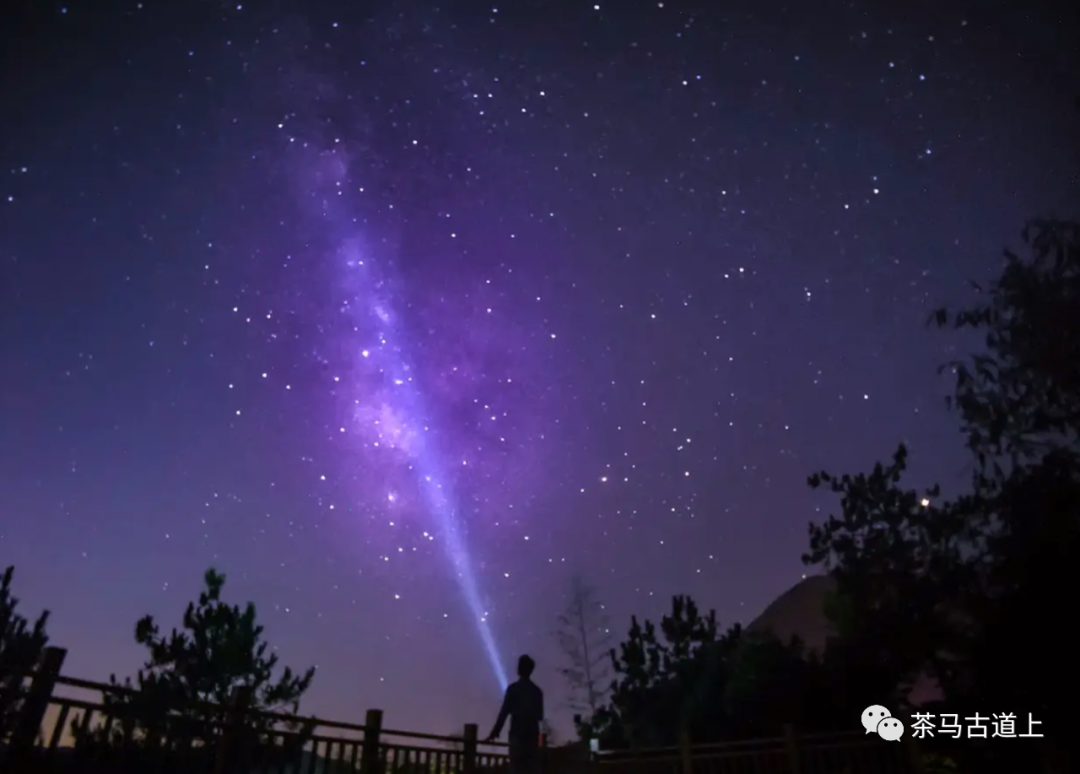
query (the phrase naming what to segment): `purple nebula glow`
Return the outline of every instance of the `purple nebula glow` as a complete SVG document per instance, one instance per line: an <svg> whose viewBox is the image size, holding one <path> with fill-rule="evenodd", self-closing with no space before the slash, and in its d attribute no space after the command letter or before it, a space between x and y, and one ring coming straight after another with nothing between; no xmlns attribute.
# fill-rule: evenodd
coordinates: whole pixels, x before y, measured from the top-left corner
<svg viewBox="0 0 1080 774"><path fill-rule="evenodd" d="M352 240L342 248L346 284L356 301L343 305L341 312L355 321L354 370L345 394L354 393L350 419L358 437L387 457L389 463L406 469L419 493L422 503L437 529L433 539L441 541L501 689L508 683L499 651L485 611L454 492L454 482L447 468L445 446L441 445L422 387L403 342L406 336L385 291L386 284L378 278L369 260L364 260L357 242ZM398 499L394 489L387 492L387 507L392 507Z"/></svg>
<svg viewBox="0 0 1080 774"><path fill-rule="evenodd" d="M323 309L313 310L308 298L306 316L317 320L321 338L315 355L331 382L341 458L336 461L348 506L343 509L358 541L387 540L386 561L396 552L429 553L434 549L445 555L500 688L506 688L507 677L489 615L493 605L482 591L470 538L478 518L482 529L512 508L516 480L527 480L536 463L528 439L534 432L526 403L528 388L514 377L529 372L512 353L525 351L510 317L493 326L491 319L500 304L506 313L515 307L506 294L482 298L492 280L460 280L482 289L478 294L467 287L451 288L447 282L406 281L394 269L393 247L366 236L346 197L337 195L350 181L350 159L344 147L311 155L311 144L300 145L300 201L316 205L314 214L328 234L325 261L311 275L328 287L308 288L303 294L328 299Z"/></svg>

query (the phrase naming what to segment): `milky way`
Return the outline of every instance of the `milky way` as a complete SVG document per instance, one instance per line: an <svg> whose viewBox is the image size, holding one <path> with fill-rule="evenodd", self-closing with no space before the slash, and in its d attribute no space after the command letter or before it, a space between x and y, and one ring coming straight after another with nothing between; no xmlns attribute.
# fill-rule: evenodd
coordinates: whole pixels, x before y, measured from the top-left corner
<svg viewBox="0 0 1080 774"><path fill-rule="evenodd" d="M356 235L361 229L336 194L356 187L349 175L346 148L321 152L315 163L315 199L321 202L321 217L334 233L350 234L327 256L333 267L325 276L335 280L342 300L336 310L341 318L328 329L318 326L331 341L336 358L322 361L332 375L335 406L341 415L342 459L335 461L357 487L346 495L345 507L373 492L377 502L365 504L367 523L392 533L398 553L422 551L431 554L427 541L446 554L501 689L508 684L502 658L488 620L489 601L483 595L472 563L467 516L483 518L483 513L465 513L458 492L465 487L482 494L485 476L490 476L489 460L506 454L506 437L493 444L477 439L477 428L453 420L440 408L477 392L486 377L464 362L443 373L441 362L418 368L416 357L461 337L470 318L442 318L440 330L419 331L399 310L416 308L407 302L409 289L391 278L379 259L390 265L392 256L378 254L384 249ZM484 412L498 411L485 403ZM388 552L387 561L398 559Z"/></svg>

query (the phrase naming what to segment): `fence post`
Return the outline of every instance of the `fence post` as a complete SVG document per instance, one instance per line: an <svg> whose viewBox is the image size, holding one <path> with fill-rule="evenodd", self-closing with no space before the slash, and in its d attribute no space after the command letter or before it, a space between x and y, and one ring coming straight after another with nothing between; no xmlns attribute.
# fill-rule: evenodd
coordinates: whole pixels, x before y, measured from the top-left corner
<svg viewBox="0 0 1080 774"><path fill-rule="evenodd" d="M689 730L684 724L679 733L679 745L681 765L681 774L692 774L693 770L693 758L691 740Z"/></svg>
<svg viewBox="0 0 1080 774"><path fill-rule="evenodd" d="M44 649L41 662L32 677L30 686L22 703L16 727L10 738L8 754L15 763L22 763L30 756L54 690L56 682L66 656L66 649L51 646Z"/></svg>
<svg viewBox="0 0 1080 774"><path fill-rule="evenodd" d="M251 691L246 685L234 689L224 713L222 733L218 741L216 753L216 774L228 774L242 767L240 758L243 751L245 739L246 719L251 697Z"/></svg>
<svg viewBox="0 0 1080 774"><path fill-rule="evenodd" d="M381 774L380 738L382 729L383 713L381 709L368 709L366 715L363 742L361 753L361 774Z"/></svg>
<svg viewBox="0 0 1080 774"><path fill-rule="evenodd" d="M464 725L463 742L463 751L462 774L476 774L477 766L478 730L477 724L473 723L469 723Z"/></svg>
<svg viewBox="0 0 1080 774"><path fill-rule="evenodd" d="M795 729L793 724L784 724L784 732L785 748L789 763L789 771L793 774L800 774L801 770L801 756Z"/></svg>

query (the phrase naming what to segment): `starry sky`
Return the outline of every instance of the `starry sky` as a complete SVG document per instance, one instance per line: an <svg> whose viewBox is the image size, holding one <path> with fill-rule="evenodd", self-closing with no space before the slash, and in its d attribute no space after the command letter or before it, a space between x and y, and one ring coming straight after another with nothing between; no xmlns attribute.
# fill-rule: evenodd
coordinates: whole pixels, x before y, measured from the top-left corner
<svg viewBox="0 0 1080 774"><path fill-rule="evenodd" d="M369 706L386 710L386 726L443 733L495 719L501 687L519 652L533 653L556 725L566 726L553 630L574 572L595 586L621 636L631 613L659 618L675 593L688 593L727 624L749 620L802 576L807 523L835 504L804 483L814 470L859 471L908 441L915 483L962 481L966 463L935 367L967 344L924 327L932 308L969 299L967 280L991 277L1028 216L1076 213L1077 55L1070 25L1045 2L562 2L119 2L32 2L5 12L0 62L0 564L14 563L26 613L51 608L53 641L70 649L65 672L92 680L133 673L142 660L132 625L145 612L173 625L210 564L228 573L227 597L253 601L284 664L319 667L304 711L358 723Z"/></svg>

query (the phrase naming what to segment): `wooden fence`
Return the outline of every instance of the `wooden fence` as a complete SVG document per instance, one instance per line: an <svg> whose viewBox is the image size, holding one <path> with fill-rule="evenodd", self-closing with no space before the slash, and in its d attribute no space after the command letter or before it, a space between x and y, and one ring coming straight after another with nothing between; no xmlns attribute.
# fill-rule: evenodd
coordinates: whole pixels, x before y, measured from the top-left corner
<svg viewBox="0 0 1080 774"><path fill-rule="evenodd" d="M920 752L914 741L886 742L875 734L866 735L863 731L837 734L797 735L789 725L783 737L698 745L685 744L674 748L600 753L594 760L599 774L923 774Z"/></svg>
<svg viewBox="0 0 1080 774"><path fill-rule="evenodd" d="M461 738L385 729L382 710L368 709L363 725L248 710L240 693L231 706L204 705L198 714L211 719L195 737L182 734L170 744L150 750L133 723L125 723L115 703L107 699L136 693L129 689L59 675L66 651L48 647L41 667L33 676L6 748L0 748L0 771L24 774L43 772L59 774L130 772L193 774L352 774L362 771L383 774L495 774L509 768L505 745L479 742L477 724L465 724ZM256 722L260 728L258 750L253 750L247 730ZM111 732L110 744L96 744L104 730Z"/></svg>
<svg viewBox="0 0 1080 774"><path fill-rule="evenodd" d="M212 733L179 734L170 742L150 749L132 723L126 723L109 697L133 693L123 688L59 675L66 651L49 647L40 669L34 674L6 748L0 747L0 768L7 774L118 774L141 772L157 774L484 774L510 774L505 745L480 743L476 724L464 725L462 738L385 729L382 710L368 710L363 725L248 710L239 694L231 706L204 705L199 714L211 719ZM782 738L660 749L609 752L590 756L581 745L543 750L541 774L921 774L918 752L912 743L888 743L873 735L858 734L797 736L790 727ZM95 744L91 731L112 730L110 744ZM258 742L252 744L252 724L259 726Z"/></svg>

